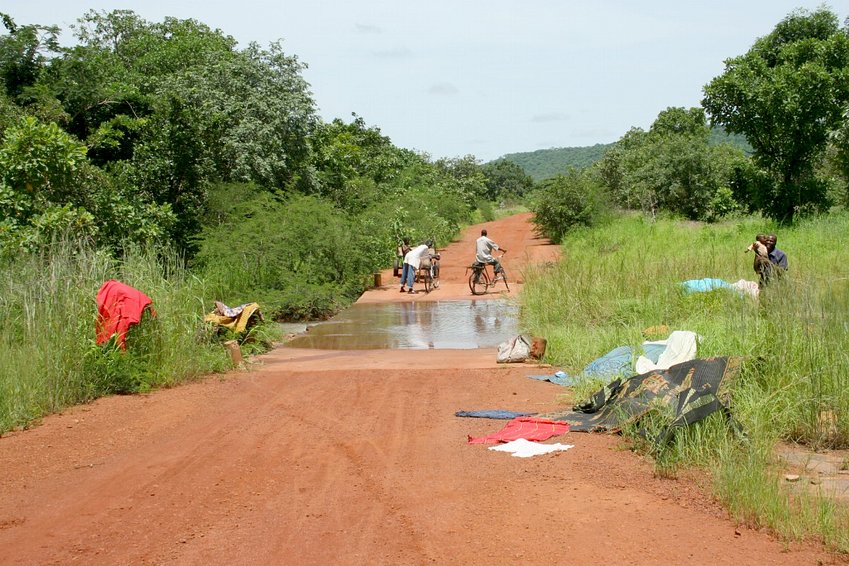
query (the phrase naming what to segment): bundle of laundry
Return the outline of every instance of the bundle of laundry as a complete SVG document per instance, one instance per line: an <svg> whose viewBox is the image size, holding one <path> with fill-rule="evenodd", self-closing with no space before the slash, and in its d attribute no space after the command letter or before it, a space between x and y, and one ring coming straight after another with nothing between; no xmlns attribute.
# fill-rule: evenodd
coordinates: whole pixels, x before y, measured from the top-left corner
<svg viewBox="0 0 849 566"><path fill-rule="evenodd" d="M694 280L688 280L681 283L682 287L687 294L694 293L710 292L719 289L726 289L734 291L743 296L748 296L754 298L758 298L759 294L759 287L757 282L741 279L734 283L730 283L724 280L715 278L705 278Z"/></svg>
<svg viewBox="0 0 849 566"><path fill-rule="evenodd" d="M205 316L204 321L212 323L217 326L229 329L239 334L243 333L257 322L264 320L260 311L258 303L253 302L240 305L236 307L230 307L216 300L215 305L215 310L209 314Z"/></svg>
<svg viewBox="0 0 849 566"><path fill-rule="evenodd" d="M697 351L698 334L690 331L673 331L666 340L642 342L642 352L634 363L635 351L631 346L620 346L588 364L580 374L573 376L559 370L552 375L529 375L530 378L551 382L565 386L573 386L586 379L599 379L606 382L623 377L628 377L654 369L666 369L675 364L694 359Z"/></svg>
<svg viewBox="0 0 849 566"><path fill-rule="evenodd" d="M497 349L496 360L497 363L508 363L525 362L530 358L532 345L532 341L529 337L522 335L518 335L498 345Z"/></svg>

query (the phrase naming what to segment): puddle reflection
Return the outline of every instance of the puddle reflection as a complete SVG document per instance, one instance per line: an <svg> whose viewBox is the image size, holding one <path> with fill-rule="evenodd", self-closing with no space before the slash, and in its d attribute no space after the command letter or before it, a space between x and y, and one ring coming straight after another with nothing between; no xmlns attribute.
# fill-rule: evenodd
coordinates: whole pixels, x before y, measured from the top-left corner
<svg viewBox="0 0 849 566"><path fill-rule="evenodd" d="M372 349L470 349L494 347L518 333L518 311L515 306L502 301L489 300L485 301L465 301L417 302L385 304L356 304L329 320L310 327L308 332L286 343L289 347L349 350Z"/></svg>

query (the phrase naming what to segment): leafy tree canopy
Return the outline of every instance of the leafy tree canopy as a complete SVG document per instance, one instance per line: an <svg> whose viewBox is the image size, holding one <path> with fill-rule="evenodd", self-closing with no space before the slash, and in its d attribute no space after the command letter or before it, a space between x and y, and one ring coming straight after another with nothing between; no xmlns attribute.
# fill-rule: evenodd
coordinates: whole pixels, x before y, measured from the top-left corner
<svg viewBox="0 0 849 566"><path fill-rule="evenodd" d="M559 175L540 183L532 195L532 209L534 213L534 222L541 233L555 242L560 242L568 232L578 227L594 225L605 218L609 205L605 187L592 169L578 169L572 168L564 175Z"/></svg>
<svg viewBox="0 0 849 566"><path fill-rule="evenodd" d="M19 123L8 128L0 142L0 252L13 253L20 247L32 247L49 242L54 235L71 232L76 236L97 237L105 247L119 247L124 241L145 242L161 238L173 221L169 203L159 206L143 202L127 194L99 169L88 163L85 147L54 124L42 124L34 117L23 117Z"/></svg>
<svg viewBox="0 0 849 566"><path fill-rule="evenodd" d="M239 51L233 38L196 21L167 18L161 22L148 22L131 11L87 12L73 28L79 43L45 63L36 83L24 91L43 116L55 116L56 122L85 144L91 162L110 171L119 184L142 200L160 206L169 205L177 217L169 235L179 248L192 252L191 242L200 229L199 215L211 181L251 181L270 191L313 192L314 184L309 138L317 123L311 94L301 74L303 67L296 57L285 54L277 41L264 50L254 43ZM51 106L50 100L58 102L58 109Z"/></svg>
<svg viewBox="0 0 849 566"><path fill-rule="evenodd" d="M703 109L671 107L659 113L648 132L635 128L626 133L598 164L597 169L600 178L618 205L627 208L638 208L651 215L663 210L681 214L691 219L714 220L737 209L732 190L738 169L745 167L746 159L741 149L726 145L710 146L710 134Z"/></svg>
<svg viewBox="0 0 849 566"><path fill-rule="evenodd" d="M396 186L405 168L422 161L422 157L410 151L394 146L389 138L383 135L379 128L367 126L363 118L354 114L354 118L349 124L338 118L329 123L320 123L311 135L312 157L320 194L328 197L344 210L357 211L364 209L376 200L398 192L390 187ZM378 185L383 185L382 190L378 190Z"/></svg>
<svg viewBox="0 0 849 566"><path fill-rule="evenodd" d="M6 35L0 36L0 75L7 95L13 97L20 95L26 87L33 85L38 78L41 70L51 55L59 50L58 40L59 28L55 26L42 26L34 25L18 26L9 15L0 12L0 17L7 31Z"/></svg>
<svg viewBox="0 0 849 566"><path fill-rule="evenodd" d="M823 208L826 204L821 184L813 180L814 165L825 149L831 132L841 124L849 98L849 35L839 27L837 16L824 7L812 12L797 10L781 21L769 35L759 39L746 54L726 60L724 73L706 85L703 103L714 124L721 124L731 133L743 134L752 145L756 162L767 174L771 182L763 186L760 197L764 213L783 221L791 221L796 211L811 206Z"/></svg>
<svg viewBox="0 0 849 566"><path fill-rule="evenodd" d="M509 160L501 159L483 165L483 172L486 178L485 184L486 188L485 197L490 200L521 197L530 191L533 187L533 178L527 174L521 166Z"/></svg>

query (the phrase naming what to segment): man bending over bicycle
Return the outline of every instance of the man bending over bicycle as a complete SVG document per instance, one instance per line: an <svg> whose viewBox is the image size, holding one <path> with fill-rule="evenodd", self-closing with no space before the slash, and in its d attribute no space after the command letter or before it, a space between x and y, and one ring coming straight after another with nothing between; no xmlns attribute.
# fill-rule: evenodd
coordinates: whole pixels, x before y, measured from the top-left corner
<svg viewBox="0 0 849 566"><path fill-rule="evenodd" d="M476 242L476 260L481 263L494 265L494 270L496 275L502 271L501 265L498 259L492 256L492 250L499 250L503 253L507 251L506 249L500 247L492 240L487 237L487 229L481 229L481 237L478 238Z"/></svg>

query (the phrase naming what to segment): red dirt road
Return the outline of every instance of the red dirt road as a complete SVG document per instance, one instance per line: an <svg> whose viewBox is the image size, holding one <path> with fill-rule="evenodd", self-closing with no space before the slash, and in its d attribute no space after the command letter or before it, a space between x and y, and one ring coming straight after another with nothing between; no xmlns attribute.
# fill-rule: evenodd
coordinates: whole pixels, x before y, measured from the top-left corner
<svg viewBox="0 0 849 566"><path fill-rule="evenodd" d="M724 511L690 481L654 479L651 465L623 447L620 437L573 432L551 440L576 445L569 451L524 459L466 443L466 438L500 430L505 421L454 417L458 409L550 410L556 406L562 387L526 378L535 368L524 366L496 367L494 350L338 351L300 350L281 347L261 357L252 372L239 371L147 395L106 398L45 419L38 427L0 437L0 564L555 564L836 564L844 561L812 544L786 546L766 534L734 526ZM443 286L429 295L401 295L389 279L385 290L372 290L362 300L431 300L467 297L461 267L470 261L470 242L481 227L473 227L464 239L443 251ZM557 250L534 241L525 215L487 224L491 236L510 251L505 262L509 273L519 275L524 262L556 257Z"/></svg>
<svg viewBox="0 0 849 566"><path fill-rule="evenodd" d="M357 302L364 303L416 301L434 301L472 298L468 284L468 273L466 269L475 259L475 241L480 235L480 229L487 228L489 237L507 251L501 261L508 275L509 293L500 282L485 294L474 298L478 300L494 298L515 297L521 292L524 268L530 264L558 260L559 248L536 236L530 221L531 214L525 213L511 216L498 221L477 225L466 230L458 241L452 243L445 248L440 247L440 287L430 293L425 293L422 284L415 284L416 295L400 295L400 279L392 277L392 269L382 272L383 287L365 292ZM501 253L495 252L496 257Z"/></svg>

